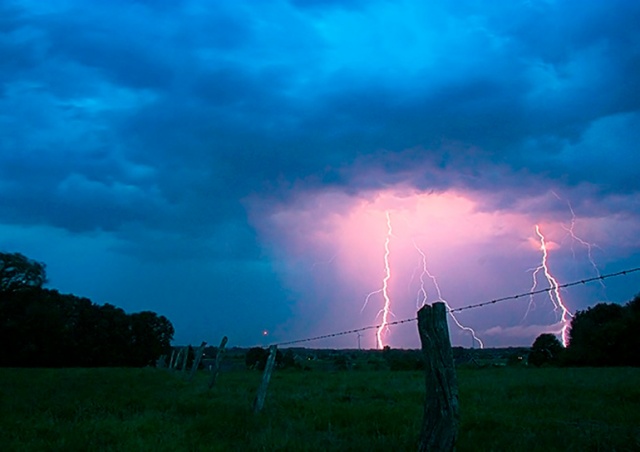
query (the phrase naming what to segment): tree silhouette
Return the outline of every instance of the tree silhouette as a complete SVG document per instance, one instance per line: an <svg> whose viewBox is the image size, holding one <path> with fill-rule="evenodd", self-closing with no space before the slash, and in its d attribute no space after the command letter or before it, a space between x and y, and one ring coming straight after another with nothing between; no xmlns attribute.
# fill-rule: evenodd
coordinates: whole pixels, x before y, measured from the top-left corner
<svg viewBox="0 0 640 452"><path fill-rule="evenodd" d="M26 288L40 288L46 281L46 273L44 264L30 259L19 253L8 253L0 252L0 292L9 292Z"/></svg>
<svg viewBox="0 0 640 452"><path fill-rule="evenodd" d="M571 325L568 357L571 364L581 365L604 366L621 365L623 360L621 354L620 346L623 341L624 319L624 308L620 305L609 303L600 303L583 311L579 311L575 314Z"/></svg>
<svg viewBox="0 0 640 452"><path fill-rule="evenodd" d="M143 366L151 364L161 355L169 352L174 330L169 319L149 311L129 315L122 309L110 304L98 305L87 299L41 287L45 279L44 265L17 253L0 253L0 362L0 366L60 367L75 366L91 367L102 366Z"/></svg>
<svg viewBox="0 0 640 452"><path fill-rule="evenodd" d="M549 333L543 333L536 338L533 344L529 355L528 362L533 365L537 366L558 364L564 351L564 348L556 336Z"/></svg>
<svg viewBox="0 0 640 452"><path fill-rule="evenodd" d="M139 312L129 315L131 334L131 342L130 365L137 366L142 366L151 365L159 356L170 353L171 347L170 343L174 333L174 328L167 318L150 311Z"/></svg>
<svg viewBox="0 0 640 452"><path fill-rule="evenodd" d="M640 339L637 334L640 329L640 295L623 306L611 303L601 303L582 311L578 311L575 315L572 322L567 357L568 364L577 365L600 366L640 366Z"/></svg>

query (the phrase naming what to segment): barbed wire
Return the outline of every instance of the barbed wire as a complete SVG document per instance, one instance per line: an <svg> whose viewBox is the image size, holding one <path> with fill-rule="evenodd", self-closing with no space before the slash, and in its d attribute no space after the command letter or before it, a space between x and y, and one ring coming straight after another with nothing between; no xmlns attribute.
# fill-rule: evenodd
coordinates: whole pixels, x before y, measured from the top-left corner
<svg viewBox="0 0 640 452"><path fill-rule="evenodd" d="M491 300L448 310L449 313L453 313L471 309L478 308L506 301L519 299L526 296L531 296L556 290L596 281L629 274L640 271L640 267L636 267L617 272L580 280L558 285L554 285L548 288L536 290L514 295L498 298ZM414 317L395 321L384 324L371 325L359 328L307 338L277 343L270 345L280 346L297 344L352 334L374 329L378 329L384 326L387 327L417 321L417 317Z"/></svg>
<svg viewBox="0 0 640 452"><path fill-rule="evenodd" d="M360 328L334 333L308 338L273 344L272 345L280 346L285 345L290 345L300 343L313 341L323 339L352 334L372 329L377 329L383 326L383 324L376 325L371 325ZM390 326L395 325L406 323L417 320L417 318L410 318L386 323L386 326Z"/></svg>
<svg viewBox="0 0 640 452"><path fill-rule="evenodd" d="M510 296L499 298L484 302L465 306L448 310L451 313L458 312L466 310L485 306L513 299L518 299L527 296L532 296L537 294L549 292L553 290L561 289L582 284L584 284L617 276L626 275L635 272L640 271L640 267L629 269L613 273L580 280L568 283L557 285L553 285L549 288L537 290Z"/></svg>

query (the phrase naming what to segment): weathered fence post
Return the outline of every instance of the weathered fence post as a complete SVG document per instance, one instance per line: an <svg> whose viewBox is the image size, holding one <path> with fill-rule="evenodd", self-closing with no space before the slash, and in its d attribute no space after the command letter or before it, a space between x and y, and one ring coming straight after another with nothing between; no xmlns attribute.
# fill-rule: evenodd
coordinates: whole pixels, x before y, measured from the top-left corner
<svg viewBox="0 0 640 452"><path fill-rule="evenodd" d="M202 358L204 351L205 348L207 344L204 340L200 345L201 346L194 350L194 359L192 364L192 368L190 374L188 378L190 381L194 377L196 373Z"/></svg>
<svg viewBox="0 0 640 452"><path fill-rule="evenodd" d="M188 348L183 346L184 347L181 347L179 352L178 357L176 360L175 367L176 370L180 370L184 365L185 361L185 356L188 352Z"/></svg>
<svg viewBox="0 0 640 452"><path fill-rule="evenodd" d="M176 349L174 348L172 348L172 352L168 368L171 369L173 369L174 364L174 360L176 353Z"/></svg>
<svg viewBox="0 0 640 452"><path fill-rule="evenodd" d="M216 357L210 380L208 386L210 390L215 384L219 370L221 361L224 354L226 350L225 349L228 340L227 336L224 336L217 351Z"/></svg>
<svg viewBox="0 0 640 452"><path fill-rule="evenodd" d="M172 369L176 369L178 368L178 364L182 358L182 348L177 348L176 351L176 357L173 361L173 365L171 367Z"/></svg>
<svg viewBox="0 0 640 452"><path fill-rule="evenodd" d="M189 345L183 348L183 350L184 354L182 364L181 370L183 373L186 369L189 355L189 349L192 347Z"/></svg>
<svg viewBox="0 0 640 452"><path fill-rule="evenodd" d="M418 451L450 451L454 450L457 438L459 425L459 407L457 378L453 358L447 324L447 312L446 305L440 301L432 305L425 305L418 312L418 326L425 366L425 379L426 393L423 423L420 436Z"/></svg>
<svg viewBox="0 0 640 452"><path fill-rule="evenodd" d="M260 386L255 400L253 409L254 413L258 413L263 407L271 375L274 365L277 352L277 346L273 345L270 348L270 353L267 359L265 369L264 369L262 381Z"/></svg>

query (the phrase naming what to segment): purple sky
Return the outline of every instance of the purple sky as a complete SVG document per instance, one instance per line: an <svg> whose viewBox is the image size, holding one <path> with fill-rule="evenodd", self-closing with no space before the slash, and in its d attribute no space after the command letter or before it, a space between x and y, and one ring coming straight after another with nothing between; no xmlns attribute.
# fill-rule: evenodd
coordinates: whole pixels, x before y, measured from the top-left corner
<svg viewBox="0 0 640 452"><path fill-rule="evenodd" d="M542 256L535 226L547 237L549 269L560 284L640 266L640 3L632 1L365 1L361 0L195 1L0 1L0 251L20 252L47 264L50 287L133 311L152 310L167 316L176 327L175 343L217 342L227 334L231 345L246 346L299 339L380 323L383 294L366 295L383 286L387 244L389 320L411 318L422 301L421 275L429 303L439 298L433 279L425 277L421 252L445 299L453 308L529 291ZM529 345L540 332L559 332L559 317L548 295L461 312L457 320L474 329L486 346ZM571 313L603 301L624 303L640 292L640 273L560 291ZM385 330L384 343L395 347L418 347L415 322ZM314 347L356 347L356 335L305 344ZM453 345L471 346L471 335L450 322ZM375 329L360 337L363 347L375 347ZM536 288L548 287L540 277Z"/></svg>

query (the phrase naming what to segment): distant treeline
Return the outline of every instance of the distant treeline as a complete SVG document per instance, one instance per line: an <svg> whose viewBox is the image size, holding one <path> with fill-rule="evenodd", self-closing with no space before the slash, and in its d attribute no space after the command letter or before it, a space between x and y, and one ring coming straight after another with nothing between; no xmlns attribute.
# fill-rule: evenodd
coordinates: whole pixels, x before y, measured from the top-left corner
<svg viewBox="0 0 640 452"><path fill-rule="evenodd" d="M535 365L596 366L640 366L640 294L633 299L624 305L609 303L600 303L583 311L578 311L572 319L570 332L569 343L566 350L554 335L549 333L540 335L533 344L528 363Z"/></svg>
<svg viewBox="0 0 640 452"><path fill-rule="evenodd" d="M88 299L41 288L46 280L45 266L18 253L0 253L0 367L92 367L115 366L145 366L154 363L159 356L170 352L174 329L170 321L165 317L149 311L130 314L110 304L98 305Z"/></svg>

